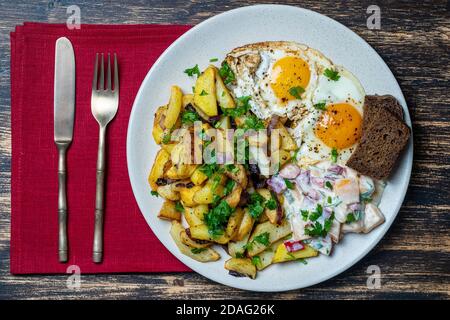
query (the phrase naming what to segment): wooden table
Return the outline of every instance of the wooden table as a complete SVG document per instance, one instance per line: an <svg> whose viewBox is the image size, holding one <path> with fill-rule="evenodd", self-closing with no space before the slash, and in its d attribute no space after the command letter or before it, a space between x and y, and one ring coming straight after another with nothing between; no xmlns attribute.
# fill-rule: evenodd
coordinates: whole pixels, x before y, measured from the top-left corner
<svg viewBox="0 0 450 320"><path fill-rule="evenodd" d="M1 0L0 5L0 84L0 298L89 298L149 298L153 299L176 298L186 299L249 298L305 299L309 298L332 299L362 298L369 299L400 299L411 298L448 299L450 290L449 232L450 192L449 184L450 156L450 59L449 52L450 18L446 0L416 4L412 1L279 1L288 4L300 3L304 7L322 13L344 24L361 36L380 53L397 78L405 95L413 122L414 140L414 166L408 193L396 221L379 245L361 261L344 273L324 283L306 289L277 294L252 293L230 288L214 283L195 273L167 274L83 275L81 289L73 290L66 288L66 276L12 276L9 272L11 139L10 114L9 32L22 21L66 22L66 6L75 3L81 8L81 23L165 23L196 24L211 16L233 8L256 3L256 1L208 1L204 3L195 0L157 1L111 1L11 1ZM369 30L366 25L367 7L376 2L381 9L381 30ZM378 264L382 274L381 289L367 289L367 267Z"/></svg>

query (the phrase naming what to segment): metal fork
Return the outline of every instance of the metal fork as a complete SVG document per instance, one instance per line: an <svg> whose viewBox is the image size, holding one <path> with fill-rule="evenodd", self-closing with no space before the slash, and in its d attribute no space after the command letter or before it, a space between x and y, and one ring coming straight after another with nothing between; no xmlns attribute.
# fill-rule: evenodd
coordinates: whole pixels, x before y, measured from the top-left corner
<svg viewBox="0 0 450 320"><path fill-rule="evenodd" d="M111 58L108 52L106 88L105 89L104 68L104 57L103 53L101 54L100 71L100 75L98 78L99 60L99 55L97 52L95 62L95 68L92 86L91 105L92 114L99 124L99 139L96 179L95 225L93 247L93 260L96 264L102 262L103 254L103 231L104 209L104 190L106 155L105 154L106 144L105 140L106 134L106 128L109 122L113 119L117 112L119 99L119 89L118 66L116 54L114 54L114 88L112 88L111 81Z"/></svg>

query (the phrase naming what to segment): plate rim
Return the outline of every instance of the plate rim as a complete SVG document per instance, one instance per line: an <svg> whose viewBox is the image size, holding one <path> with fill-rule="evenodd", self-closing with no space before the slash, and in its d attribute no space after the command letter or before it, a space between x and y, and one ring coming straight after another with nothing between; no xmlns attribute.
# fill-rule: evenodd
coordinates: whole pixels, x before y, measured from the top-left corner
<svg viewBox="0 0 450 320"><path fill-rule="evenodd" d="M258 4L235 8L215 15L194 26L183 34L167 47L150 68L141 83L133 103L128 122L126 144L126 152L128 176L136 202L146 222L154 234L164 247L181 262L197 273L206 278L226 286L253 292L285 292L310 287L327 281L346 271L359 262L375 248L390 229L393 223L397 218L399 212L402 206L409 187L414 157L414 149L412 123L410 116L409 111L403 92L397 80L392 71L375 49L360 36L348 27L338 21L331 18L324 14L308 9L296 6L281 4ZM370 244L364 251L347 263L340 266L333 272L323 277L320 277L310 281L306 281L303 285L289 285L282 288L264 289L260 290L256 288L249 289L244 282L238 282L231 284L222 279L225 274L214 277L207 276L198 270L198 262L187 257L178 251L172 252L162 241L152 225L148 222L143 213L144 211L138 199L136 187L133 176L132 169L130 165L131 152L130 147L132 138L130 133L135 117L137 101L142 94L146 83L152 74L154 69L171 49L191 34L196 32L196 30L207 25L217 19L224 16L231 15L239 11L253 10L260 8L274 8L272 7L294 10L308 14L314 15L326 20L330 23L338 24L360 43L370 50L381 63L385 65L387 70L398 87L403 108L405 112L405 121L411 129L411 135L407 146L401 156L407 158L406 169L407 177L406 184L401 191L398 204L395 210L391 221L386 221L384 225L384 229Z"/></svg>

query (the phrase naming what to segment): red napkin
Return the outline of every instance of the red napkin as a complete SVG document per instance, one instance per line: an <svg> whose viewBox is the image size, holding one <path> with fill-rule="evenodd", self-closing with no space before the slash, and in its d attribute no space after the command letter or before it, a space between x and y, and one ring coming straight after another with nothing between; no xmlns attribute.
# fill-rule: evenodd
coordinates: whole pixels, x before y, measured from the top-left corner
<svg viewBox="0 0 450 320"><path fill-rule="evenodd" d="M176 39L190 28L189 26L159 25L132 25L122 26L82 25L80 30L68 30L65 25L26 23L11 34L12 172L11 253L11 272L15 274L42 273L65 273L69 265L78 265L82 273L155 272L190 271L187 267L170 254L153 234L140 212L133 195L127 172L126 155L126 135L129 116L135 96L143 79L158 56ZM69 262L64 264L58 263L57 182L57 151L53 141L53 89L55 40L62 36L68 37L74 46L76 65L76 103L73 141L67 155L68 181L68 212ZM118 55L120 80L120 100L118 113L108 128L108 169L106 185L106 209L104 225L104 259L102 264L92 264L92 254L98 126L91 113L90 103L94 58L97 52L114 52Z"/></svg>

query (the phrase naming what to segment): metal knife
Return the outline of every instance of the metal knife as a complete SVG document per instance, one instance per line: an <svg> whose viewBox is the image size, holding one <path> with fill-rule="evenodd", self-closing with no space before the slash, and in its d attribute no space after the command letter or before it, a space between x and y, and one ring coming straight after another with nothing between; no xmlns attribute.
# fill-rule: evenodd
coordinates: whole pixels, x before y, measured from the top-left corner
<svg viewBox="0 0 450 320"><path fill-rule="evenodd" d="M67 262L68 258L67 223L66 173L66 151L72 141L75 110L75 61L73 48L71 43L66 37L61 37L56 41L55 54L54 94L54 140L58 150L59 155L58 166L58 182L59 186L58 195L59 245L59 262Z"/></svg>

